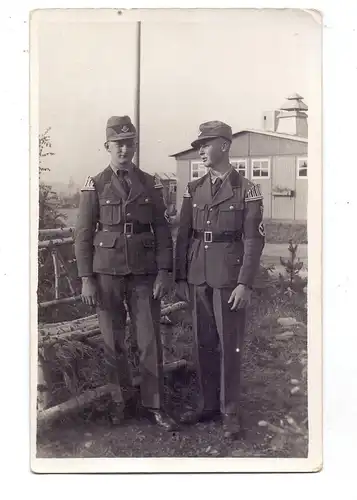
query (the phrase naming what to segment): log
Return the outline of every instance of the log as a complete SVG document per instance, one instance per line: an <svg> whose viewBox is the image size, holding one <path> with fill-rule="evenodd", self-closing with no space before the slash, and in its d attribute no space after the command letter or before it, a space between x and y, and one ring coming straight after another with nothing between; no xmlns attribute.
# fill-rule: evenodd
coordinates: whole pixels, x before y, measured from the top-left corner
<svg viewBox="0 0 357 500"><path fill-rule="evenodd" d="M41 324L41 327L47 327L45 328L55 327L59 327L68 325L69 323L74 324L81 323L92 319L96 319L97 318L97 314L91 314L93 315L83 317L73 320L47 324Z"/></svg>
<svg viewBox="0 0 357 500"><path fill-rule="evenodd" d="M65 238L66 237L62 238L40 241L38 243L38 247L39 249L48 248L52 246L62 246L60 245L70 244L74 242L74 238L73 237L69 237Z"/></svg>
<svg viewBox="0 0 357 500"><path fill-rule="evenodd" d="M53 263L54 273L55 283L54 281L55 287L55 299L58 300L59 298L59 282L60 274L59 263L56 249L54 247L51 252Z"/></svg>
<svg viewBox="0 0 357 500"><path fill-rule="evenodd" d="M64 227L62 228L41 229L39 231L39 236L47 237L56 236L60 237L61 238L65 236L70 236L74 235L75 228L73 227Z"/></svg>
<svg viewBox="0 0 357 500"><path fill-rule="evenodd" d="M77 334L82 335L88 330L98 325L98 315L92 315L85 318L78 319L71 321L60 323L46 325L42 325L39 329L39 333L42 335L57 335L63 338L70 337ZM161 311L161 319L173 312L187 308L187 303L183 302L178 302L165 307ZM66 303L67 301L72 302L74 297L66 299L58 299L57 303ZM127 325L130 325L130 319L127 317Z"/></svg>
<svg viewBox="0 0 357 500"><path fill-rule="evenodd" d="M79 410L98 399L108 394L115 395L118 402L118 386L111 384L106 384L106 385L86 391L80 395L72 398L65 402L46 409L38 412L37 419L38 424L45 422L47 423L60 417L66 416L71 413Z"/></svg>
<svg viewBox="0 0 357 500"><path fill-rule="evenodd" d="M38 424L47 423L61 417L66 416L74 412L79 410L92 403L96 400L108 394L115 396L116 402L123 402L118 386L111 384L106 384L106 385L93 389L85 391L82 395L76 396L61 404L39 411L37 415L37 420ZM183 367L186 367L188 364L186 360L179 360L174 362L164 364L163 369L164 373L169 373ZM133 381L133 386L139 386L141 382L141 377L135 377Z"/></svg>
<svg viewBox="0 0 357 500"><path fill-rule="evenodd" d="M177 311L185 309L188 307L188 303L181 301L173 304L171 304L161 309L161 316L169 315L170 314Z"/></svg>
<svg viewBox="0 0 357 500"><path fill-rule="evenodd" d="M79 294L78 296L62 298L60 299L55 299L50 301L39 303L38 306L40 308L45 308L61 304L67 304L74 303L80 300L81 300L81 296Z"/></svg>

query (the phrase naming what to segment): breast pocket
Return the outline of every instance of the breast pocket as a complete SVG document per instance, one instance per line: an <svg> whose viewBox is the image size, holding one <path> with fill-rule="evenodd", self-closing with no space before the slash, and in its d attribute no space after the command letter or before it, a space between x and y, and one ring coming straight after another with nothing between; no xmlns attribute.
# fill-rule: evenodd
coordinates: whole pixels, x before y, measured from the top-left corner
<svg viewBox="0 0 357 500"><path fill-rule="evenodd" d="M204 205L193 203L192 207L193 219L193 228L199 230L206 229L205 226L205 221L206 205Z"/></svg>
<svg viewBox="0 0 357 500"><path fill-rule="evenodd" d="M108 198L99 198L100 212L100 221L104 224L112 225L120 223L123 219L122 214L122 200L116 200Z"/></svg>
<svg viewBox="0 0 357 500"><path fill-rule="evenodd" d="M232 202L227 204L222 204L219 208L218 219L218 223L220 230L228 230L226 231L235 230L241 230L243 222L244 206L242 202Z"/></svg>
<svg viewBox="0 0 357 500"><path fill-rule="evenodd" d="M153 222L154 216L154 203L151 197L147 196L137 200L137 203L134 211L136 220L142 223L149 223Z"/></svg>

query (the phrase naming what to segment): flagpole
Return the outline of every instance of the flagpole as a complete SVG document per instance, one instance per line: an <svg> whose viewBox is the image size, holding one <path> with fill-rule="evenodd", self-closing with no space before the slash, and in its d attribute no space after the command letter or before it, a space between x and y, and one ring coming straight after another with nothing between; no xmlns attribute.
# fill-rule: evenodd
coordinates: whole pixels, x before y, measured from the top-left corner
<svg viewBox="0 0 357 500"><path fill-rule="evenodd" d="M137 141L136 160L136 164L139 169L140 167L140 90L141 52L141 21L138 20L136 30L136 78L135 101L135 124L137 131Z"/></svg>

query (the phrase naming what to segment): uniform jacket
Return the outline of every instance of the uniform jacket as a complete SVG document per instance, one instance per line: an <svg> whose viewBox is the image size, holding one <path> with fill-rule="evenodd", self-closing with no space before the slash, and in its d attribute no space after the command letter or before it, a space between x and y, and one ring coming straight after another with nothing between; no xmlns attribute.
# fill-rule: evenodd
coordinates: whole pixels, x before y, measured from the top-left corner
<svg viewBox="0 0 357 500"><path fill-rule="evenodd" d="M190 284L199 285L206 283L214 288L235 287L239 283L252 286L259 264L265 240L264 228L262 223L263 209L262 196L258 187L234 170L226 177L216 195L212 198L210 174L208 173L199 179L189 183L183 201L176 244L175 269L175 280L187 280ZM242 237L240 241L222 242L215 242L209 243L193 238L193 230L206 231L221 233L225 231L239 231Z"/></svg>
<svg viewBox="0 0 357 500"><path fill-rule="evenodd" d="M90 276L95 273L99 273L115 275L136 274L154 274L159 269L172 270L172 240L170 231L164 215L165 209L161 191L161 185L156 185L154 177L133 166L128 175L131 185L131 189L127 199L122 189L119 179L109 165L105 170L94 177L89 177L81 193L79 211L75 233L75 251L79 277ZM151 228L146 232L138 234L127 235L123 234L124 223L133 223L150 224Z"/></svg>

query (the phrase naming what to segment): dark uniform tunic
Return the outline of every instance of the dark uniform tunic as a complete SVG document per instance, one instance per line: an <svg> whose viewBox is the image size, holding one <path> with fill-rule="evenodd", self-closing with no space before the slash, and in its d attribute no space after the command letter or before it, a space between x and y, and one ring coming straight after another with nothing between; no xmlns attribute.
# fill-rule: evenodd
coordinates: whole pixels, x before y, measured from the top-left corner
<svg viewBox="0 0 357 500"><path fill-rule="evenodd" d="M264 228L262 223L263 207L260 189L233 169L224 179L216 194L212 194L212 181L209 173L199 179L189 183L183 200L176 246L175 269L175 280L188 280L193 306L193 324L197 347L198 369L202 392L201 410L219 410L223 413L234 416L239 414L240 367L245 325L245 309L231 311L232 304L227 303L234 288L240 283L252 288L264 245Z"/></svg>
<svg viewBox="0 0 357 500"><path fill-rule="evenodd" d="M128 307L140 354L140 368L142 377L141 394L143 407L160 408L162 393L162 349L160 335L160 301L153 298L153 286L158 270L172 270L172 239L168 225L164 216L165 208L161 191L161 185L155 185L155 178L132 165L128 169L124 185L116 172L110 166L93 178L89 177L82 190L75 236L75 250L79 277L95 276L99 298L98 309L99 323L104 340L110 380L124 389L131 386L126 349L124 344L126 316L125 301Z"/></svg>

